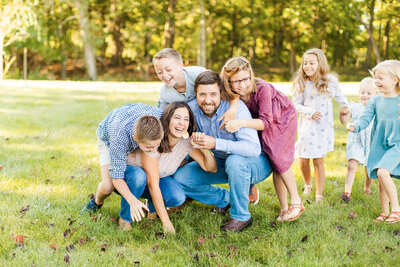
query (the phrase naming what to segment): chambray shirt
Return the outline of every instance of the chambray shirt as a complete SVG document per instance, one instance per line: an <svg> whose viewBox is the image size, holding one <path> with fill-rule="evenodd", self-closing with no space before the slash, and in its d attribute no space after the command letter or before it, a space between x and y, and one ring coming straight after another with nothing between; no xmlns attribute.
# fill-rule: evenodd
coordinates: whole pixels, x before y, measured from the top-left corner
<svg viewBox="0 0 400 267"><path fill-rule="evenodd" d="M194 88L194 84L197 76L206 70L204 67L196 66L183 67L183 73L185 78L186 84L186 90L184 93L180 93L173 87L169 87L164 84L161 87L159 91L158 107L163 111L168 104L173 102L182 101L186 103L191 100L195 98Z"/></svg>
<svg viewBox="0 0 400 267"><path fill-rule="evenodd" d="M96 131L97 135L109 148L111 162L109 172L110 170L110 177L116 179L123 179L126 168L126 154L129 153L138 148L138 143L133 138L133 127L137 119L145 115L152 115L158 118L162 116L162 111L158 108L140 103L136 104L129 104L116 108L109 113L106 118L101 121Z"/></svg>
<svg viewBox="0 0 400 267"><path fill-rule="evenodd" d="M221 102L215 114L211 118L204 114L198 105L196 98L188 103L194 114L197 125L198 131L214 137L216 138L216 147L212 150L216 158L225 159L230 154L235 154L247 157L258 157L261 152L261 147L256 129L246 128L241 128L237 131L233 133L230 133L225 130L218 129L222 121L218 121L218 118L224 114L229 109L230 105L228 101L221 99ZM245 104L241 101L239 101L238 109L236 115L236 119L252 119L251 115Z"/></svg>

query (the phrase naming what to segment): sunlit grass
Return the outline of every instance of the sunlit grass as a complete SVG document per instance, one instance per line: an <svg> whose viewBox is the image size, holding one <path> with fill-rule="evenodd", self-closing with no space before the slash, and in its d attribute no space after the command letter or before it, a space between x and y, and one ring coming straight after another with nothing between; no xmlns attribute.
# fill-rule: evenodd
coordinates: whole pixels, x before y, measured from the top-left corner
<svg viewBox="0 0 400 267"><path fill-rule="evenodd" d="M395 265L400 259L398 252L400 237L393 232L400 229L400 225L375 224L372 220L380 211L376 181L373 186L374 196L367 196L362 193L364 177L363 167L359 167L353 190L353 200L345 207L338 199L344 188L344 179L346 172L345 145L347 138L346 130L338 123L337 116L339 109L335 102L335 151L328 154L325 160L327 179L325 189L325 202L319 205L314 202L313 196L303 198L306 208L304 215L296 222L272 225L279 212L279 204L275 195L271 177L260 184L261 198L259 205L249 207L255 223L241 234L220 234L219 227L227 218L209 214L210 207L194 201L184 208L181 214L172 214L171 218L177 230L176 236L167 236L161 239L155 234L162 231L162 223L143 220L127 233L119 231L113 219L118 217L120 198L114 193L105 203L100 213L93 217L78 215L81 208L88 202L90 194L95 192L100 176L95 132L98 124L112 109L127 103L141 102L154 105L158 99L155 92L135 92L108 90L93 90L40 87L21 86L12 88L0 87L0 203L0 266L57 266L65 264L64 258L68 256L70 264L76 266L111 265L134 266L135 262L140 262L140 266L229 266L294 265L298 266L365 265ZM297 160L293 166L299 190L304 185ZM16 245L11 234L24 235L24 245ZM348 218L349 212L357 212L357 218ZM58 246L57 250L50 249L50 243ZM199 242L198 237L204 237L205 243ZM20 210L30 204L28 211ZM67 248L71 243L75 249ZM353 95L350 99L358 101Z"/></svg>

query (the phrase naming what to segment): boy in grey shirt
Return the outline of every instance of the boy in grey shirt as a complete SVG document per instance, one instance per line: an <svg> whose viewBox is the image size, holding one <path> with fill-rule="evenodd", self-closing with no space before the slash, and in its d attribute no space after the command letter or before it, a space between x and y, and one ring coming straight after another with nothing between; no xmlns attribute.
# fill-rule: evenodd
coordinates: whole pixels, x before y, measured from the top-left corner
<svg viewBox="0 0 400 267"><path fill-rule="evenodd" d="M153 58L153 64L158 77L164 84L161 87L159 93L158 107L162 110L170 103L178 101L187 102L195 98L194 89L194 83L198 75L206 70L204 67L196 66L183 67L183 62L179 52L171 48L164 48L157 53Z"/></svg>

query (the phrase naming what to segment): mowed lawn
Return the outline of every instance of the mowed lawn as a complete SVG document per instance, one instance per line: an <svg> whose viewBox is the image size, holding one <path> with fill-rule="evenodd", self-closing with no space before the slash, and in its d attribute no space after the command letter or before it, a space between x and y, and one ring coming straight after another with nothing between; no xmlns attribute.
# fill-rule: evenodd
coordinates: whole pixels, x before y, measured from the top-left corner
<svg viewBox="0 0 400 267"><path fill-rule="evenodd" d="M253 226L239 234L222 234L218 228L229 218L210 214L211 207L194 201L177 213L170 215L176 230L176 236L163 236L161 221L151 222L146 219L134 225L130 232L121 232L115 223L119 212L120 197L115 194L108 198L100 212L93 216L81 216L79 212L95 192L100 179L96 141L96 129L98 124L112 109L125 104L139 102L156 105L157 93L108 92L104 90L67 90L55 88L0 87L0 266L60 266L69 264L75 266L257 266L265 265L316 266L346 265L395 266L400 260L400 224L390 225L374 223L373 219L380 213L376 181L372 187L374 194L370 196L363 195L364 170L359 167L353 190L353 200L346 206L338 199L344 188L344 179L346 172L345 145L347 138L346 130L339 123L337 117L339 109L335 102L335 150L325 158L327 179L325 187L325 201L321 204L316 204L313 197L302 197L307 211L298 221L280 224L275 222L280 208L274 191L271 177L260 184L261 198L259 204L250 208L254 221ZM302 191L303 183L297 160L293 166L299 191Z"/></svg>

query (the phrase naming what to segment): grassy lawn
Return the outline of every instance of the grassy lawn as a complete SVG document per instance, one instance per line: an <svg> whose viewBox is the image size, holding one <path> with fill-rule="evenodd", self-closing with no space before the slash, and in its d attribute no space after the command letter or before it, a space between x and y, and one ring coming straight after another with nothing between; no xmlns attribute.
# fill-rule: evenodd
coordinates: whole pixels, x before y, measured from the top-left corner
<svg viewBox="0 0 400 267"><path fill-rule="evenodd" d="M89 200L89 195L94 193L100 180L95 132L98 124L113 108L129 103L140 102L154 105L158 97L155 93L138 93L32 88L22 87L11 88L0 87L0 266L57 266L69 264L75 266L92 266L96 264L107 266L238 266L279 265L314 266L349 265L394 266L400 259L400 224L394 225L378 224L372 221L380 212L376 181L372 187L374 194L368 197L362 193L364 176L363 168L359 167L353 190L353 200L346 206L339 201L339 196L343 192L346 169L345 146L347 135L344 127L335 119L335 150L324 159L327 177L324 203L316 204L311 196L303 199L307 210L298 221L281 224L274 222L279 212L279 204L274 191L271 177L260 184L261 199L258 205L249 207L254 220L253 226L239 234L222 234L218 229L227 218L210 214L210 207L193 201L180 212L170 216L177 232L175 236L161 236L162 222L141 221L128 232L120 232L115 221L118 217L120 197L114 194L106 201L100 213L93 216L80 216L79 212ZM302 190L303 182L297 161L293 166L299 190ZM356 212L356 218L348 218L351 212ZM338 115L338 106L335 102L335 114Z"/></svg>

